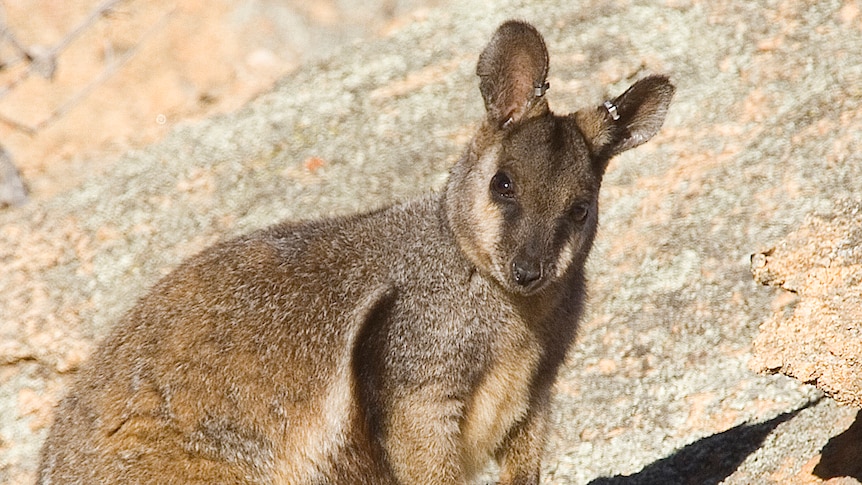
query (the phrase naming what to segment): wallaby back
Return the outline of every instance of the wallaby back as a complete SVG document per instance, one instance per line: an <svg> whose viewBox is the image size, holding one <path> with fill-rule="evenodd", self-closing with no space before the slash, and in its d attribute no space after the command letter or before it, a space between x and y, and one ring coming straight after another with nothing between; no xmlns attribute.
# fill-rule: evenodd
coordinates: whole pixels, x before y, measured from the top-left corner
<svg viewBox="0 0 862 485"><path fill-rule="evenodd" d="M43 451L39 483L467 484L493 459L501 463L501 484L538 484L553 381L575 334L585 295L584 264L596 233L600 181L611 156L651 139L661 126L674 89L664 76L642 79L614 101L561 116L551 112L546 102L548 55L542 36L528 23L512 21L500 25L476 66L487 117L453 169L444 192L370 213L319 221L284 223L217 245L188 260L160 282L125 315L87 363L59 408Z"/></svg>

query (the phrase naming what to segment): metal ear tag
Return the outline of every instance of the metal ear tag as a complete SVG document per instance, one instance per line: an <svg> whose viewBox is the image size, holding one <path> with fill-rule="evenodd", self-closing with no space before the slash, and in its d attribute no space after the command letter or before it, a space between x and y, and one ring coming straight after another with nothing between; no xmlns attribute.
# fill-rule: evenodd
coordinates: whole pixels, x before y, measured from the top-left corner
<svg viewBox="0 0 862 485"><path fill-rule="evenodd" d="M607 110L613 121L616 121L620 119L620 115L618 114L617 107L610 101L605 101L604 104L605 109Z"/></svg>
<svg viewBox="0 0 862 485"><path fill-rule="evenodd" d="M534 93L535 97L542 97L548 91L550 87L549 82L546 82L541 85L535 86L534 87Z"/></svg>

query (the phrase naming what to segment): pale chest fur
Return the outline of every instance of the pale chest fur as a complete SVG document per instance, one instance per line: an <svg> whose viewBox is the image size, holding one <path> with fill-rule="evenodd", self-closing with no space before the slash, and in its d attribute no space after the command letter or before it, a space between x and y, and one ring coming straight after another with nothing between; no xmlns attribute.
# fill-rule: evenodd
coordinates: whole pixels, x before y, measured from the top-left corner
<svg viewBox="0 0 862 485"><path fill-rule="evenodd" d="M514 426L525 417L529 409L531 384L540 358L540 347L524 325L519 331L509 332L499 341L494 353L505 358L494 359L484 373L467 406L461 429L461 440L463 465L467 476L473 476L482 470Z"/></svg>

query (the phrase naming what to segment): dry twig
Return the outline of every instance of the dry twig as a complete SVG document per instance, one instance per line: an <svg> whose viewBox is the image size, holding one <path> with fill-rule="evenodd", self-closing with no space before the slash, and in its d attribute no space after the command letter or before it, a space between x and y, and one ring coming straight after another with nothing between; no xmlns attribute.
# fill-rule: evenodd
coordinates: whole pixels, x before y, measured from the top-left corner
<svg viewBox="0 0 862 485"><path fill-rule="evenodd" d="M58 55L99 18L103 16L123 0L105 0L98 6L80 23L50 49L39 49L37 45L26 49L14 36L4 21L0 27L0 36L8 40L29 64L27 68L0 90L0 99L35 72L51 80L56 67ZM62 104L56 108L46 117L34 125L23 123L0 113L0 122L32 137L55 122L67 113L113 75L138 52L140 48L155 32L164 27L174 10L166 13L145 32L134 46L105 68L101 73ZM17 59L10 62L16 63Z"/></svg>

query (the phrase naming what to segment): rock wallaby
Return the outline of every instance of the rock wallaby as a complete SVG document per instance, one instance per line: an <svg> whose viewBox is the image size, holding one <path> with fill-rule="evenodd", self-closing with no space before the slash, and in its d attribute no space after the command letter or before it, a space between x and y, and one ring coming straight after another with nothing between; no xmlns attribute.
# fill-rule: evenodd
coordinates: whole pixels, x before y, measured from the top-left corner
<svg viewBox="0 0 862 485"><path fill-rule="evenodd" d="M663 123L674 89L665 76L644 77L616 99L562 116L552 113L546 101L548 54L542 36L527 22L509 21L500 26L479 58L477 70L487 115L440 193L368 213L325 220L282 223L214 246L187 260L154 287L121 320L82 369L62 403L41 454L40 484L469 484L493 459L499 463L501 484L537 484L548 427L552 385L576 332L585 297L584 264L597 231L599 186L610 157L649 140Z"/></svg>

